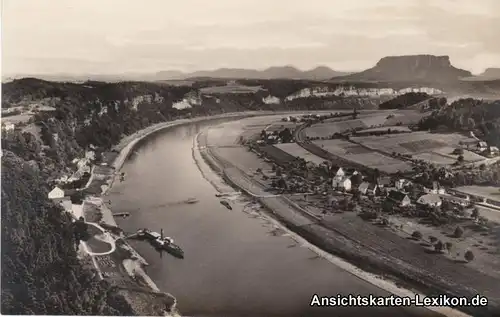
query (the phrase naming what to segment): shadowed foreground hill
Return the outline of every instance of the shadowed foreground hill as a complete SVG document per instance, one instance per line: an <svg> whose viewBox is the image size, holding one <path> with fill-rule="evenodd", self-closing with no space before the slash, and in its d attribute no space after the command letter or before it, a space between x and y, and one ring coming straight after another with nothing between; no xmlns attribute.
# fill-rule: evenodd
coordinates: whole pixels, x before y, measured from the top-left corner
<svg viewBox="0 0 500 317"><path fill-rule="evenodd" d="M1 313L12 315L18 314L57 315L132 315L133 311L121 296L116 295L106 282L95 279L92 271L83 267L76 255L73 231L69 215L51 203L47 198L46 186L36 170L10 152L3 152L1 175L2 182L1 203L1 221L2 225L1 240L2 268Z"/></svg>

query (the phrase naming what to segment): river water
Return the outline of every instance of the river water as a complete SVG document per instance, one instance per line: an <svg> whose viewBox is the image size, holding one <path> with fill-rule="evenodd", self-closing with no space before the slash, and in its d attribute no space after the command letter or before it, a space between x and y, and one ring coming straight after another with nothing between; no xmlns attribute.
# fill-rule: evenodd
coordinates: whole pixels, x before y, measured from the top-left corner
<svg viewBox="0 0 500 317"><path fill-rule="evenodd" d="M361 309L313 308L309 306L313 294L334 296L339 293L388 295L383 291L349 274L297 243L289 236L272 234L273 227L265 219L243 212L245 203L236 204L231 212L225 208L215 196L217 192L201 173L192 155L193 137L201 130L215 123L205 122L171 128L148 138L127 161L123 168L126 175L125 181L116 183L110 192L113 212L130 212L130 217L116 221L125 231L132 232L144 227L157 231L163 228L166 235L171 236L185 251L185 260L177 259L166 253L161 256L147 242L129 241L150 264L147 268L148 273L161 290L172 294L177 298L179 311L186 316L288 316L424 316L424 311L380 308ZM185 204L181 201L194 196L200 201L196 204Z"/></svg>

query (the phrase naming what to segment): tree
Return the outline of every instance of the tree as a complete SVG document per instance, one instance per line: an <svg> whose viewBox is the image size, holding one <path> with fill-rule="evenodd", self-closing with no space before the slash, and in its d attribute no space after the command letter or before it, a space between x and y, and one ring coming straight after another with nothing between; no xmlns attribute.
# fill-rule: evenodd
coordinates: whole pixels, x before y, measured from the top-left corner
<svg viewBox="0 0 500 317"><path fill-rule="evenodd" d="M412 237L417 240L423 239L422 238L423 236L421 232L419 231L415 231L412 233Z"/></svg>
<svg viewBox="0 0 500 317"><path fill-rule="evenodd" d="M435 251L438 252L442 252L444 249L444 243L443 245L442 241L438 240L436 244L434 246Z"/></svg>
<svg viewBox="0 0 500 317"><path fill-rule="evenodd" d="M452 252L453 244L452 242L446 242L445 245L446 248L449 253L451 253Z"/></svg>
<svg viewBox="0 0 500 317"><path fill-rule="evenodd" d="M464 255L465 260L468 262L469 262L473 261L475 257L472 251L468 250Z"/></svg>
<svg viewBox="0 0 500 317"><path fill-rule="evenodd" d="M478 219L479 217L479 210L476 206L472 211L471 216L473 218Z"/></svg>
<svg viewBox="0 0 500 317"><path fill-rule="evenodd" d="M459 163L463 163L464 161L464 156L463 155L459 155L457 159L458 164Z"/></svg>
<svg viewBox="0 0 500 317"><path fill-rule="evenodd" d="M438 239L437 238L433 236L429 236L429 239L432 244L436 243L436 242Z"/></svg>
<svg viewBox="0 0 500 317"><path fill-rule="evenodd" d="M454 232L454 237L457 238L461 238L463 236L464 232L464 230L459 226L457 226Z"/></svg>

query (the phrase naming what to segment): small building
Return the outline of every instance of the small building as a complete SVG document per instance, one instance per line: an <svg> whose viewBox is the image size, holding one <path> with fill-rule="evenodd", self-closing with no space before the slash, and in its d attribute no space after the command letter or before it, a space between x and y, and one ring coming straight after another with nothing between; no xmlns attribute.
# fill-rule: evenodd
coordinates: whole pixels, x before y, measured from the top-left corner
<svg viewBox="0 0 500 317"><path fill-rule="evenodd" d="M382 188L385 187L390 187L392 183L391 178L388 176L377 177L377 183L378 187Z"/></svg>
<svg viewBox="0 0 500 317"><path fill-rule="evenodd" d="M446 192L445 188L441 187L441 185L436 181L434 181L431 189L426 187L423 188L423 191L428 194L445 194Z"/></svg>
<svg viewBox="0 0 500 317"><path fill-rule="evenodd" d="M486 151L488 149L488 145L487 142L481 141L477 143L477 150L483 152L481 151Z"/></svg>
<svg viewBox="0 0 500 317"><path fill-rule="evenodd" d="M330 175L334 178L342 179L345 175L345 171L340 167L336 166L332 166L330 169Z"/></svg>
<svg viewBox="0 0 500 317"><path fill-rule="evenodd" d="M378 189L378 185L373 183L366 182L362 182L358 188L359 192L365 195L376 195Z"/></svg>
<svg viewBox="0 0 500 317"><path fill-rule="evenodd" d="M499 155L500 153L499 148L495 146L490 146L489 149L489 154L493 156Z"/></svg>
<svg viewBox="0 0 500 317"><path fill-rule="evenodd" d="M436 194L426 194L422 196L417 200L417 204L428 207L440 207L442 204L442 200L440 196Z"/></svg>
<svg viewBox="0 0 500 317"><path fill-rule="evenodd" d="M53 200L58 199L63 199L65 196L65 191L62 189L56 186L53 190L49 192L48 197L48 198Z"/></svg>
<svg viewBox="0 0 500 317"><path fill-rule="evenodd" d="M469 196L459 197L455 195L440 195L441 199L448 202L449 203L460 206L465 207L469 206L471 202Z"/></svg>
<svg viewBox="0 0 500 317"><path fill-rule="evenodd" d="M411 204L411 201L407 194L403 192L396 190L391 190L387 196L387 200L401 207L407 206Z"/></svg>
<svg viewBox="0 0 500 317"><path fill-rule="evenodd" d="M332 186L334 189L341 190L350 191L352 186L352 184L350 178L346 177L341 177L343 178L334 178L332 182Z"/></svg>
<svg viewBox="0 0 500 317"><path fill-rule="evenodd" d="M359 173L356 169L352 168L347 168L346 170L345 168L344 175L350 177L356 175L360 174Z"/></svg>
<svg viewBox="0 0 500 317"><path fill-rule="evenodd" d="M412 185L412 182L410 180L404 179L399 179L395 182L395 186L398 190L402 190L406 188L407 187Z"/></svg>
<svg viewBox="0 0 500 317"><path fill-rule="evenodd" d="M1 124L3 130L7 132L9 131L13 131L15 128L15 124L9 121L3 121Z"/></svg>

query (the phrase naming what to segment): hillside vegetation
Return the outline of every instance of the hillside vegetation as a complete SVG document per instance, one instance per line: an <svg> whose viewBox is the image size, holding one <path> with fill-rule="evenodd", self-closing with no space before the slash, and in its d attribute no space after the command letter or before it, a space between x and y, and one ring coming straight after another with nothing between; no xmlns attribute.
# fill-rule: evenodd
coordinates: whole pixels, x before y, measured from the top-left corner
<svg viewBox="0 0 500 317"><path fill-rule="evenodd" d="M445 129L465 132L467 133L472 131L477 136L492 145L500 146L500 101L485 101L468 98L469 99L461 99L454 102L448 106L435 111L432 115L423 119L419 124L419 128L425 130Z"/></svg>
<svg viewBox="0 0 500 317"><path fill-rule="evenodd" d="M121 296L116 295L112 288L104 281L98 281L90 270L81 265L76 255L74 235L69 215L47 200L47 188L41 175L37 170L10 152L3 150L1 177L2 181L1 203L2 211L1 215L2 229L1 239L2 245L2 291L1 314L74 315L132 315L133 311Z"/></svg>

